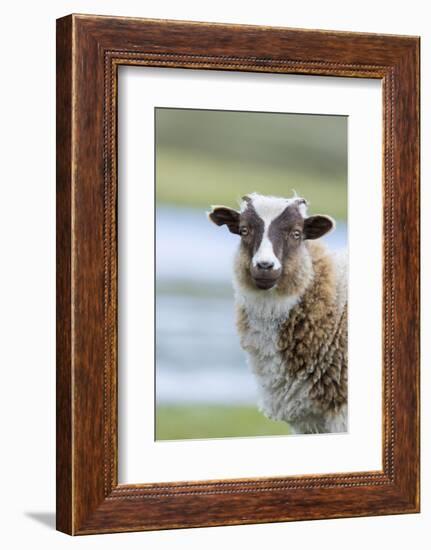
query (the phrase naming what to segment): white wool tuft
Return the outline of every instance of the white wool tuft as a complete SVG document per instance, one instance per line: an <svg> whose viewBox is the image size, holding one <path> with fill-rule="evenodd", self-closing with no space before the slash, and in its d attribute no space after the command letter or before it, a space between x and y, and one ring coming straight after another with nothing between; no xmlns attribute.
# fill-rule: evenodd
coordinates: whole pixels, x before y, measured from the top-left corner
<svg viewBox="0 0 431 550"><path fill-rule="evenodd" d="M302 197L298 197L296 194L291 198L286 198L264 195L254 192L245 196L251 201L253 206L257 213L265 222L269 222L274 219L284 211L286 207L292 204L298 203L298 207L302 216L306 218L307 212L307 202ZM243 212L247 207L248 201L243 199L240 204L240 211Z"/></svg>

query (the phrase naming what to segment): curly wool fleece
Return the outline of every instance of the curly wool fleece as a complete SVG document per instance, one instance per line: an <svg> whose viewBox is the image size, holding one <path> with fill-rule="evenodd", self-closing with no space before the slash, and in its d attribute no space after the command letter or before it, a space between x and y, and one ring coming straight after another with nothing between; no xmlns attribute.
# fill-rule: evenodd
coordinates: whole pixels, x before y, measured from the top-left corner
<svg viewBox="0 0 431 550"><path fill-rule="evenodd" d="M346 255L333 255L319 242L307 241L303 253L287 265L283 278L276 288L263 292L253 289L245 276L247 259L240 249L236 257L234 282L237 314L237 325L242 347L247 352L249 365L257 378L261 397L260 410L271 419L287 421L295 433L330 433L347 431L347 268Z"/></svg>

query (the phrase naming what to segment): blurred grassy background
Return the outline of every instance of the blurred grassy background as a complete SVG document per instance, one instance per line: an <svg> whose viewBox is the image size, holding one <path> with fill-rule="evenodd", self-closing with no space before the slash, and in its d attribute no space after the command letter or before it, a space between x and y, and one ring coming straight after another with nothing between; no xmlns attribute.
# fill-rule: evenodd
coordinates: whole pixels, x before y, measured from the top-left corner
<svg viewBox="0 0 431 550"><path fill-rule="evenodd" d="M156 439L160 440L238 437L273 435L288 435L290 431L288 426L285 422L271 421L258 411L255 406L201 405L166 405L158 407L156 418Z"/></svg>
<svg viewBox="0 0 431 550"><path fill-rule="evenodd" d="M313 212L326 213L340 220L347 219L347 117L310 115L156 108L156 165L157 183L156 196L158 202L205 208L210 204L236 205L240 197L253 191L287 197L292 195L292 189L309 201Z"/></svg>

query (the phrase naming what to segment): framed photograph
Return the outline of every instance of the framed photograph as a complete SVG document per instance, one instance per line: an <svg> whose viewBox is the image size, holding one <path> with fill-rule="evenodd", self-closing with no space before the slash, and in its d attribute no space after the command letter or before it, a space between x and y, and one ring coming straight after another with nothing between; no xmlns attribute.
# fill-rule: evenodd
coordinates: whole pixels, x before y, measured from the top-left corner
<svg viewBox="0 0 431 550"><path fill-rule="evenodd" d="M57 529L71 535L419 512L419 37L79 15L71 15L57 20Z"/></svg>

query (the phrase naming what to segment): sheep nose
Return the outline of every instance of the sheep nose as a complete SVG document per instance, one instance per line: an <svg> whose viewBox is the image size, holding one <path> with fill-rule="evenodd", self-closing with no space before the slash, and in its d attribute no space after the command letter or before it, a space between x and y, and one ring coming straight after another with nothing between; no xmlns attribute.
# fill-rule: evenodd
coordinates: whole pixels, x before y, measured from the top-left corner
<svg viewBox="0 0 431 550"><path fill-rule="evenodd" d="M268 270L272 269L274 266L274 262L262 261L257 263L257 266L259 269Z"/></svg>

